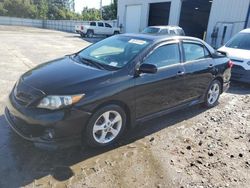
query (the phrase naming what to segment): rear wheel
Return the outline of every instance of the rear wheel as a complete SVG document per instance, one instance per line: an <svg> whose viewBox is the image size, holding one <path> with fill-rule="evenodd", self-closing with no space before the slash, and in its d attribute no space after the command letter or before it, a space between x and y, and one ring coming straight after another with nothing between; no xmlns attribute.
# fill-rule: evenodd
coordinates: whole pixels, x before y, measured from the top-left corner
<svg viewBox="0 0 250 188"><path fill-rule="evenodd" d="M126 123L126 115L123 109L120 107L116 105L109 105L105 107L98 110L91 118L87 126L85 136L87 144L92 147L105 146L110 145L118 140L122 134L124 130Z"/></svg>
<svg viewBox="0 0 250 188"><path fill-rule="evenodd" d="M88 38L93 38L94 34L95 33L91 30L88 30L86 35L87 35Z"/></svg>
<svg viewBox="0 0 250 188"><path fill-rule="evenodd" d="M205 106L211 108L209 107L214 107L218 102L221 92L221 86L222 88L220 81L216 80L214 80L210 85L210 86L206 94L205 99Z"/></svg>

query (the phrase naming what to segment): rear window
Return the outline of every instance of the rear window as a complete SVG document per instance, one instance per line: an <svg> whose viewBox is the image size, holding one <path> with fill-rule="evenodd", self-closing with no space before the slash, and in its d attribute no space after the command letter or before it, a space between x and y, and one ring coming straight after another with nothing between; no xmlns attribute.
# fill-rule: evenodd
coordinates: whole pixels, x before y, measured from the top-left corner
<svg viewBox="0 0 250 188"><path fill-rule="evenodd" d="M229 41L225 46L230 48L241 49L246 50L250 50L250 33L240 33L238 34Z"/></svg>

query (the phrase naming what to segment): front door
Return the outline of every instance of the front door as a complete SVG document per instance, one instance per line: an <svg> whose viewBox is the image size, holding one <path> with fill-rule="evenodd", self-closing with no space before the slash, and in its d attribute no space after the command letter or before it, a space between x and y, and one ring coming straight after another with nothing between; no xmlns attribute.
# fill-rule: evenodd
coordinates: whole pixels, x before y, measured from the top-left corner
<svg viewBox="0 0 250 188"><path fill-rule="evenodd" d="M135 82L136 84L136 117L139 118L164 110L168 108L173 107L181 103L185 100L185 94L181 91L184 89L185 85L184 77L185 71L180 59L180 49L179 42L168 43L162 44L154 49L145 59L142 63L153 64L157 66L158 70L155 74L142 74L138 77L137 77Z"/></svg>

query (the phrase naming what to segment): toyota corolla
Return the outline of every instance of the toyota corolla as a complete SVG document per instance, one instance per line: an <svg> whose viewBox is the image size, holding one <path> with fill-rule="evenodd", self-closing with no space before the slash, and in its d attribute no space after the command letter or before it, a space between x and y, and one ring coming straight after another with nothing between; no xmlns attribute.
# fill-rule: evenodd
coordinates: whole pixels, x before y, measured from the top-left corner
<svg viewBox="0 0 250 188"><path fill-rule="evenodd" d="M10 126L18 135L40 147L61 147L83 143L93 147L110 145L118 140L126 128L131 128L145 121L179 109L202 103L207 107L212 107L217 104L220 94L229 88L232 63L228 58L218 53L202 40L190 37L172 36L153 36L141 34L124 34L111 37L94 44L79 52L38 66L22 75L15 85L9 96L5 114Z"/></svg>

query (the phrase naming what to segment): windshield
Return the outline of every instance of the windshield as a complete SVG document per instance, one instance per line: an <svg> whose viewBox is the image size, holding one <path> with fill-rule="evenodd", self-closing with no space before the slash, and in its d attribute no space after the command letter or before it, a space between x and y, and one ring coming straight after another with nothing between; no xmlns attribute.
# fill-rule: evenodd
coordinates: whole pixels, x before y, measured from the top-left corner
<svg viewBox="0 0 250 188"><path fill-rule="evenodd" d="M146 28L141 32L143 33L147 34L146 33L150 34L154 34L159 32L161 30L159 28L149 27L147 28Z"/></svg>
<svg viewBox="0 0 250 188"><path fill-rule="evenodd" d="M238 49L250 50L250 33L240 33L238 34L231 40L226 44L226 47Z"/></svg>
<svg viewBox="0 0 250 188"><path fill-rule="evenodd" d="M129 62L139 53L144 49L150 44L150 41L148 40L136 38L125 36L120 36L122 35L118 36L114 36L103 40L95 44L94 44L80 52L78 55L81 58L87 60L94 61L100 64L105 66L109 66L115 68L121 68L123 67Z"/></svg>

